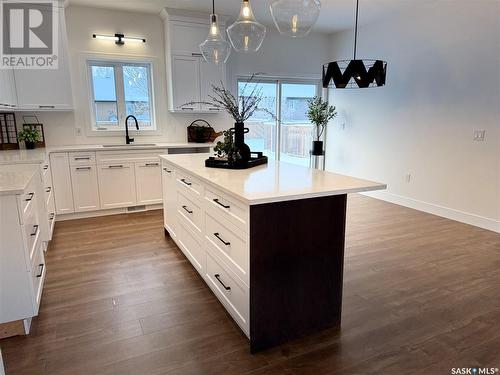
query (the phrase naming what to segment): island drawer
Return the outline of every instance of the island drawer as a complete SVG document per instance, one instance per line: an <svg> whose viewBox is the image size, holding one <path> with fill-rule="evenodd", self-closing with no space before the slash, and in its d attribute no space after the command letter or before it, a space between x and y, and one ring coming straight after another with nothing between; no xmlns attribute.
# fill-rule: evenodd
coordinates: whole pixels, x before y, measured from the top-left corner
<svg viewBox="0 0 500 375"><path fill-rule="evenodd" d="M68 152L69 158L69 164L72 165L87 165L96 164L96 153L94 152L70 152L69 154Z"/></svg>
<svg viewBox="0 0 500 375"><path fill-rule="evenodd" d="M208 246L211 247L218 257L222 259L228 266L248 287L249 284L249 254L248 241L246 240L247 234L239 229L230 222L222 217L216 218L207 213L205 215L205 234Z"/></svg>
<svg viewBox="0 0 500 375"><path fill-rule="evenodd" d="M246 205L230 197L226 194L212 187L205 187L205 200L207 209L211 211L212 215L217 217L222 216L228 220L240 229L246 232L248 232L249 209Z"/></svg>
<svg viewBox="0 0 500 375"><path fill-rule="evenodd" d="M34 176L24 191L24 193L18 196L18 202L22 214L20 217L23 224L34 207L36 211L37 190L36 181L37 176Z"/></svg>
<svg viewBox="0 0 500 375"><path fill-rule="evenodd" d="M179 222L177 228L177 240L179 247L184 254L186 256L193 266L200 274L203 278L203 274L205 267L205 251L199 238L195 234L189 225L184 217L180 217Z"/></svg>
<svg viewBox="0 0 500 375"><path fill-rule="evenodd" d="M203 211L198 202L187 197L182 192L178 191L177 194L177 210L182 217L184 217L189 224L195 232L201 239L203 232L203 222L204 218L203 215Z"/></svg>
<svg viewBox="0 0 500 375"><path fill-rule="evenodd" d="M249 338L249 288L237 281L237 277L214 255L207 250L206 257L206 267L205 278L209 286L220 301L224 305L226 309Z"/></svg>
<svg viewBox="0 0 500 375"><path fill-rule="evenodd" d="M182 171L176 170L176 179L177 185L179 190L185 192L192 198L199 200L201 200L203 195L203 186L197 179L186 173Z"/></svg>

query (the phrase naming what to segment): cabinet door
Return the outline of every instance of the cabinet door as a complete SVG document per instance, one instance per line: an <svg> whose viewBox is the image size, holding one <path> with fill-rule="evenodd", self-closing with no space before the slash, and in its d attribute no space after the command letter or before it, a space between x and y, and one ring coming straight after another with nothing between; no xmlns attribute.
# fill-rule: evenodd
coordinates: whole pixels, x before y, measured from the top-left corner
<svg viewBox="0 0 500 375"><path fill-rule="evenodd" d="M71 166L71 177L75 210L76 212L91 211L96 210L100 208L99 199L98 181L97 176L96 166Z"/></svg>
<svg viewBox="0 0 500 375"><path fill-rule="evenodd" d="M64 9L60 7L59 12L58 56L58 69L39 69L35 70L27 69L15 69L14 73L16 85L18 104L18 108L32 110L38 109L45 110L71 110L73 105L70 76L66 29L64 14Z"/></svg>
<svg viewBox="0 0 500 375"><path fill-rule="evenodd" d="M162 203L162 187L160 161L154 162L135 163L136 188L137 192L137 204L155 204Z"/></svg>
<svg viewBox="0 0 500 375"><path fill-rule="evenodd" d="M176 56L174 55L172 60L172 83L173 107L171 110L176 111L191 112L200 110L200 105L196 104L184 105L188 102L200 102L200 73L199 68L200 66L199 57L195 56L191 57L187 56Z"/></svg>
<svg viewBox="0 0 500 375"><path fill-rule="evenodd" d="M201 101L208 102L212 101L208 96L213 94L212 85L220 86L221 82L225 87L225 64L218 64L208 63L204 60L200 58L200 75L201 97ZM219 112L218 108L211 105L205 104L201 104L201 111Z"/></svg>
<svg viewBox="0 0 500 375"><path fill-rule="evenodd" d="M14 74L13 69L0 69L0 108L12 109L17 107L17 98L15 89Z"/></svg>
<svg viewBox="0 0 500 375"><path fill-rule="evenodd" d="M162 170L163 203L164 217L164 226L172 237L175 238L177 231L176 201L177 197L175 171L172 166L166 163L163 163Z"/></svg>
<svg viewBox="0 0 500 375"><path fill-rule="evenodd" d="M136 191L134 165L133 163L122 163L118 164L98 165L99 196L100 200L101 208L105 209L122 207L135 206L136 204Z"/></svg>
<svg viewBox="0 0 500 375"><path fill-rule="evenodd" d="M56 210L56 214L65 214L74 212L73 195L71 180L71 175L70 171L68 153L53 153L50 155L50 159L52 178L52 185L54 193Z"/></svg>

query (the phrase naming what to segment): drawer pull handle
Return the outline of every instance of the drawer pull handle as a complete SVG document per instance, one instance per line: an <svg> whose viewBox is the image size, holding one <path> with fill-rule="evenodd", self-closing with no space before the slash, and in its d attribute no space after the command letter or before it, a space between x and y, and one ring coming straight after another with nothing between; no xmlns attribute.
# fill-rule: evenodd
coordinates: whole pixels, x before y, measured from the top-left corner
<svg viewBox="0 0 500 375"><path fill-rule="evenodd" d="M124 168L124 166L122 165L111 165L107 167L110 169L115 169Z"/></svg>
<svg viewBox="0 0 500 375"><path fill-rule="evenodd" d="M39 227L39 225L34 225L33 228L34 231L29 235L31 236L35 236L37 234Z"/></svg>
<svg viewBox="0 0 500 375"><path fill-rule="evenodd" d="M36 277L38 278L42 277L44 268L44 264L40 264L38 265L40 268L38 276L37 274Z"/></svg>
<svg viewBox="0 0 500 375"><path fill-rule="evenodd" d="M148 167L159 166L159 163L146 163L145 166Z"/></svg>
<svg viewBox="0 0 500 375"><path fill-rule="evenodd" d="M181 107L181 110L186 111L186 110L193 111L194 109L195 108L187 107Z"/></svg>
<svg viewBox="0 0 500 375"><path fill-rule="evenodd" d="M188 206L183 205L185 206L182 206L183 209L190 214L191 214L194 212L190 210L186 207Z"/></svg>
<svg viewBox="0 0 500 375"><path fill-rule="evenodd" d="M41 109L54 109L55 107L55 105L39 105L38 107Z"/></svg>
<svg viewBox="0 0 500 375"><path fill-rule="evenodd" d="M55 217L55 213L51 213L49 216L49 220L52 220L50 221L54 220Z"/></svg>
<svg viewBox="0 0 500 375"><path fill-rule="evenodd" d="M28 202L32 200L34 196L34 193L29 193L28 195L29 197L24 200L27 202Z"/></svg>
<svg viewBox="0 0 500 375"><path fill-rule="evenodd" d="M163 168L164 171L168 173L172 173L172 171L167 169L168 168Z"/></svg>
<svg viewBox="0 0 500 375"><path fill-rule="evenodd" d="M189 182L188 182L183 178L184 179L179 180L185 184L185 185L190 186L193 184Z"/></svg>
<svg viewBox="0 0 500 375"><path fill-rule="evenodd" d="M89 160L92 158L88 157L74 157L74 159L75 161L80 160Z"/></svg>
<svg viewBox="0 0 500 375"><path fill-rule="evenodd" d="M42 168L45 170L46 170L50 167L47 165L46 165Z"/></svg>
<svg viewBox="0 0 500 375"><path fill-rule="evenodd" d="M214 236L220 240L224 245L228 246L232 243L228 242L227 242L220 237L219 233L214 233Z"/></svg>
<svg viewBox="0 0 500 375"><path fill-rule="evenodd" d="M50 193L51 191L51 187L47 187L45 191L45 192Z"/></svg>
<svg viewBox="0 0 500 375"><path fill-rule="evenodd" d="M76 170L78 171L91 170L91 167L77 167Z"/></svg>
<svg viewBox="0 0 500 375"><path fill-rule="evenodd" d="M219 201L220 200L216 198L214 199L213 200L213 201L224 208L229 209L230 207L230 205L225 205Z"/></svg>
<svg viewBox="0 0 500 375"><path fill-rule="evenodd" d="M215 277L224 288L224 289L229 291L230 290L232 289L230 287L225 285L221 279L219 274L216 274L214 275Z"/></svg>

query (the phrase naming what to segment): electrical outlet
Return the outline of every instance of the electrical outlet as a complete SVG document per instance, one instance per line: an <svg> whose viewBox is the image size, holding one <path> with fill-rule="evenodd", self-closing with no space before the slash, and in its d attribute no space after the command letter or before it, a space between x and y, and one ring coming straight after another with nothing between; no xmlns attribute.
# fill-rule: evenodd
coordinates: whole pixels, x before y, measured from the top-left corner
<svg viewBox="0 0 500 375"><path fill-rule="evenodd" d="M411 181L411 175L412 174L409 173L405 174L405 181L406 183L410 183Z"/></svg>
<svg viewBox="0 0 500 375"><path fill-rule="evenodd" d="M82 129L80 128L75 128L75 135L77 136L81 136L82 134Z"/></svg>
<svg viewBox="0 0 500 375"><path fill-rule="evenodd" d="M476 141L484 141L485 139L485 130L474 130L473 135L473 140Z"/></svg>

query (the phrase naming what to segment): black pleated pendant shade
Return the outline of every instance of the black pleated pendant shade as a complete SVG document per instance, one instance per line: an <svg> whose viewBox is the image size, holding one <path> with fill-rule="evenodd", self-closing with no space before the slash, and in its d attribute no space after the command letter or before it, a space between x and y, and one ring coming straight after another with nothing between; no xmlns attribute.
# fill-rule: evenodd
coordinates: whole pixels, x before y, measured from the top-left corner
<svg viewBox="0 0 500 375"><path fill-rule="evenodd" d="M322 80L324 88L333 87L342 89L347 88L363 88L384 86L386 82L387 62L381 60L359 59L343 60L336 61L323 65Z"/></svg>

